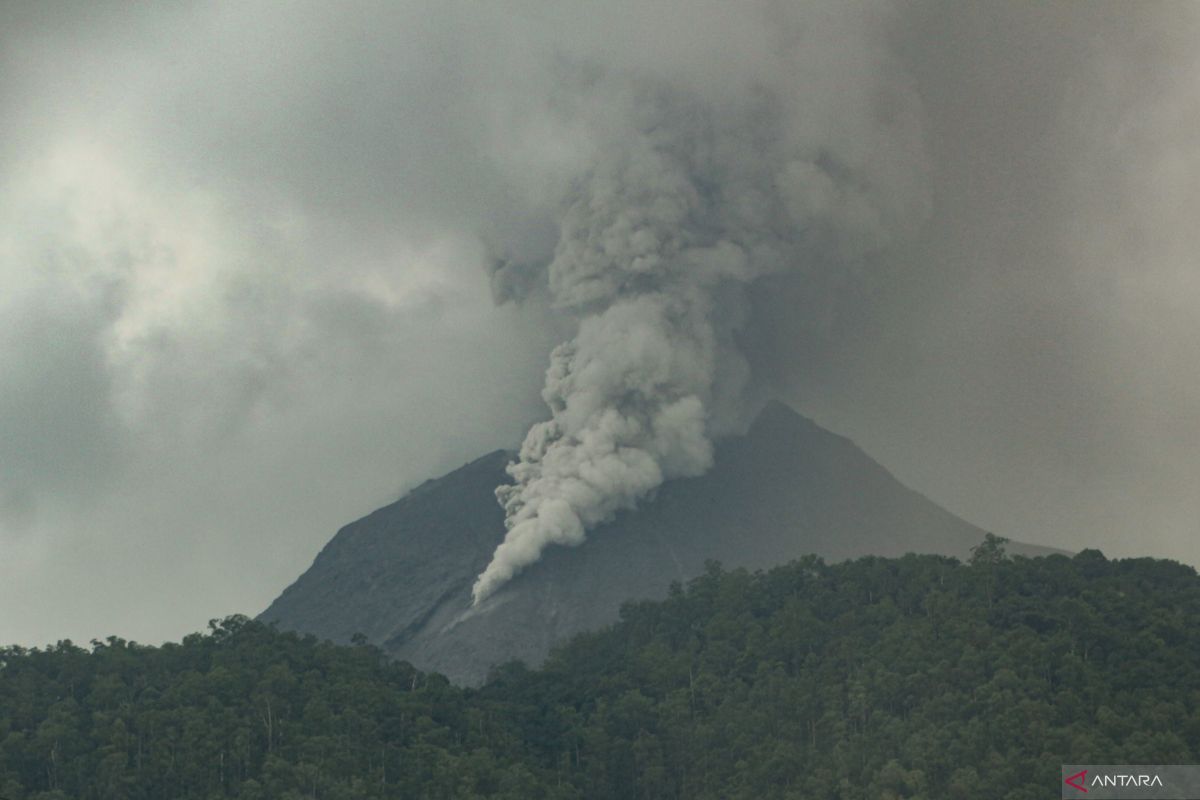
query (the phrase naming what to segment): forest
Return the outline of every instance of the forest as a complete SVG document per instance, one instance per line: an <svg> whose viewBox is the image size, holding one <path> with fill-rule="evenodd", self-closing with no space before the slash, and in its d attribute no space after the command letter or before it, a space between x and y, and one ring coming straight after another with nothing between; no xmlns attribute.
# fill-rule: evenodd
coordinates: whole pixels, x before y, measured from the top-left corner
<svg viewBox="0 0 1200 800"><path fill-rule="evenodd" d="M470 798L631 800L641 798L1000 798L1024 800L1057 796L1061 763L1195 763L1200 761L1200 580L1192 567L1153 558L1109 560L1096 550L1031 559L1005 555L1002 539L989 535L967 563L940 556L870 557L831 565L811 556L765 572L725 571L717 564L661 601L628 603L614 626L573 638L536 670L515 662L498 668L481 688L463 688L385 657L361 638L346 647L281 631L238 615L210 623L209 630L156 648L113 637L82 647L65 640L47 648L0 648L0 796L7 800L126 799Z"/></svg>

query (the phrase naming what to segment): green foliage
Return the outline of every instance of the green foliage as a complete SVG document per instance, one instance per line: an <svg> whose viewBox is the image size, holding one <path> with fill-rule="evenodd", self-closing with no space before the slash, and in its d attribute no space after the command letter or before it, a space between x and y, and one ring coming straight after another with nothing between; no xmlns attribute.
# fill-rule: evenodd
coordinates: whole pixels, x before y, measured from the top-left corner
<svg viewBox="0 0 1200 800"><path fill-rule="evenodd" d="M554 771L528 765L525 750L507 724L473 708L470 694L449 685L442 676L421 674L407 664L388 661L379 650L366 646L344 647L283 633L239 616L211 623L208 635L190 635L181 643L149 648L112 637L86 651L65 642L44 650L0 649L0 791L11 800L39 798L333 798L570 798L576 792L558 790Z"/></svg>
<svg viewBox="0 0 1200 800"><path fill-rule="evenodd" d="M1190 567L1148 559L1109 561L1096 551L1037 559L1006 558L1000 538L988 537L967 566L943 557L866 558L832 566L810 557L767 572L723 571L716 565L662 602L628 604L618 625L578 637L555 652L540 671L506 664L479 690L461 689L361 644L347 648L281 632L239 616L212 622L208 631L156 649L112 637L85 650L66 641L45 649L0 648L0 795L16 800L63 798L621 798L1028 798L1055 792L1059 763L1196 763L1200 753L1200 581Z"/></svg>
<svg viewBox="0 0 1200 800"><path fill-rule="evenodd" d="M1006 553L1005 545L1009 540L991 533L986 533L983 542L971 548L971 557L968 562L972 565L985 564L994 564L1004 560Z"/></svg>

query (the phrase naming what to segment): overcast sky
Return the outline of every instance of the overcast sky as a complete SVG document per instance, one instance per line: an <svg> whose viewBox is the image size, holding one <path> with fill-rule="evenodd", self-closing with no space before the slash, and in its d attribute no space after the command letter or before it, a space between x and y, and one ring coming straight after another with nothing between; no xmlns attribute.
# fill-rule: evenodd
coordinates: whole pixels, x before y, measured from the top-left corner
<svg viewBox="0 0 1200 800"><path fill-rule="evenodd" d="M689 3L298 3L135 4L7 2L0 11L0 596L0 643L119 636L150 642L179 637L226 613L257 613L307 566L336 529L429 478L496 447L513 447L546 412L539 397L548 354L572 324L538 300L496 306L485 269L489 246L541 253L556 188L586 165L600 136L595 107L580 113L578 87L614 70L653 74L701 93L736 91L758 69L783 4ZM1023 541L1200 562L1200 8L1191 4L914 2L863 6L852 14L801 4L801 70L860 81L859 62L878 53L820 45L830 26L861 26L912 100L923 185L910 190L918 223L819 293L796 277L757 287L744 341L758 380L828 427L849 436L909 485L980 526ZM795 78L815 110L843 102L837 79L813 84L808 72Z"/></svg>

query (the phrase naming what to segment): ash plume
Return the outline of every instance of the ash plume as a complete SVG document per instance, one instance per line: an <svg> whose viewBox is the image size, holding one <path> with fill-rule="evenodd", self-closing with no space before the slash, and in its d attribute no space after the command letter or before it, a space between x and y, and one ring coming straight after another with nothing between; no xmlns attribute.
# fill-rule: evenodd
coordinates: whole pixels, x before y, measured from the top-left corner
<svg viewBox="0 0 1200 800"><path fill-rule="evenodd" d="M737 332L753 312L744 290L758 278L791 270L811 279L815 290L915 228L929 212L918 98L883 46L881 32L861 8L782 13L775 5L761 7L754 53L711 84L690 77L674 63L577 64L573 95L588 98L566 112L594 144L584 167L568 178L550 218L558 237L543 259L496 257L491 268L495 297L505 301L544 291L553 306L577 320L576 336L553 349L542 395L551 418L532 427L508 472L514 481L495 492L506 513L507 535L473 588L476 605L488 597L553 545L580 545L589 529L634 506L666 480L703 474L713 463L713 438L738 429L749 413L754 390L749 367L738 347Z"/></svg>

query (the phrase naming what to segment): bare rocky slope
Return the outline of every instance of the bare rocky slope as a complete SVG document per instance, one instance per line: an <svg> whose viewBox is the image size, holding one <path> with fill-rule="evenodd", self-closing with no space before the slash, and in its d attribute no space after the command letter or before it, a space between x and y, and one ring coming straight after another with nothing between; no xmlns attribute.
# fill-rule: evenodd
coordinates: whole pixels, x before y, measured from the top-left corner
<svg viewBox="0 0 1200 800"><path fill-rule="evenodd" d="M482 681L492 666L516 658L536 666L556 643L573 634L615 622L622 601L664 597L671 583L699 575L709 559L730 567L766 568L813 552L831 561L865 555L896 556L909 552L938 553L964 558L985 533L903 485L849 440L825 430L782 404L768 405L747 434L718 444L714 469L702 477L670 482L640 507L591 532L587 542L578 548L551 548L540 561L473 610L470 588L504 534L503 515L493 495L512 454L498 450L417 488L402 499L342 528L318 555L311 567L260 615L260 620L345 643L357 632L396 657L470 685ZM1011 553L1039 556L1060 550L1010 542Z"/></svg>

